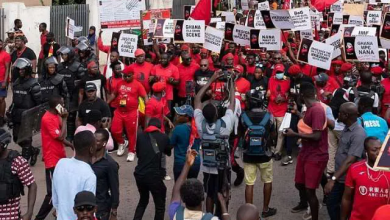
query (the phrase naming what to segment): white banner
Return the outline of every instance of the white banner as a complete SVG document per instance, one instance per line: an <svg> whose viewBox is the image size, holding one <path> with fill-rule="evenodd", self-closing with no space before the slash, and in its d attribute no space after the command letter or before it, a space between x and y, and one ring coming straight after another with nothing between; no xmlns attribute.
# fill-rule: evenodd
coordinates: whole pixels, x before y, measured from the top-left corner
<svg viewBox="0 0 390 220"><path fill-rule="evenodd" d="M354 27L352 32L351 35L352 36L371 36L375 37L376 35L376 28L374 27Z"/></svg>
<svg viewBox="0 0 390 220"><path fill-rule="evenodd" d="M364 26L364 21L362 16L360 16L350 15L349 18L348 24L358 26Z"/></svg>
<svg viewBox="0 0 390 220"><path fill-rule="evenodd" d="M118 43L118 47L119 55L125 57L130 57L134 58L135 57L134 55L136 48L137 50L138 37L137 35L121 33L119 39Z"/></svg>
<svg viewBox="0 0 390 220"><path fill-rule="evenodd" d="M137 27L141 27L140 18L141 13L140 12L141 10L145 10L145 0L134 1L126 0L99 0L100 23L102 28L114 28Z"/></svg>
<svg viewBox="0 0 390 220"><path fill-rule="evenodd" d="M381 25L381 18L382 12L380 11L369 11L367 12L367 16L366 20L367 18L366 24L369 25Z"/></svg>
<svg viewBox="0 0 390 220"><path fill-rule="evenodd" d="M223 44L224 35L224 31L223 30L219 30L208 26L206 29L205 34L205 40L203 46L205 48L213 52L220 53L221 48Z"/></svg>
<svg viewBox="0 0 390 220"><path fill-rule="evenodd" d="M263 10L270 10L270 8L268 0L263 2L258 3L258 10L262 11Z"/></svg>
<svg viewBox="0 0 390 220"><path fill-rule="evenodd" d="M203 44L204 42L205 25L205 21L203 20L176 20L175 27L174 41L176 42L195 43L199 43Z"/></svg>
<svg viewBox="0 0 390 220"><path fill-rule="evenodd" d="M355 38L355 51L358 61L363 62L379 62L379 55L377 37L364 36L360 36Z"/></svg>
<svg viewBox="0 0 390 220"><path fill-rule="evenodd" d="M334 47L320 42L307 39L302 39L299 51L298 52L298 60L304 62L304 63L308 63L313 66L328 70L330 69L332 58L332 54L334 50Z"/></svg>
<svg viewBox="0 0 390 220"><path fill-rule="evenodd" d="M259 36L259 47L261 48L265 48L268 50L266 51L280 50L281 48L281 31L278 29L271 29L267 30L261 30Z"/></svg>
<svg viewBox="0 0 390 220"><path fill-rule="evenodd" d="M254 28L259 29L266 29L266 27L264 21L262 17L261 12L260 10L256 10L254 21Z"/></svg>
<svg viewBox="0 0 390 220"><path fill-rule="evenodd" d="M291 20L293 23L295 28L293 29L296 30L304 30L311 29L312 27L311 22L310 9L307 7L303 7L305 8L300 8L292 9L288 10Z"/></svg>
<svg viewBox="0 0 390 220"><path fill-rule="evenodd" d="M158 19L156 23L156 29L155 27L154 37L157 38L173 38L174 34L174 20L172 19Z"/></svg>
<svg viewBox="0 0 390 220"><path fill-rule="evenodd" d="M241 25L235 25L233 31L233 41L241 46L249 46L250 44L250 32L251 28Z"/></svg>
<svg viewBox="0 0 390 220"><path fill-rule="evenodd" d="M309 30L301 30L300 33L300 38L302 39L306 38L307 39L313 40L313 34L312 29L307 29Z"/></svg>
<svg viewBox="0 0 390 220"><path fill-rule="evenodd" d="M341 45L341 41L342 33L340 32L330 37L325 40L325 43L334 47L334 49L332 59L333 59L341 55L341 48L340 50Z"/></svg>
<svg viewBox="0 0 390 220"><path fill-rule="evenodd" d="M343 10L343 2L339 1L330 6L330 11L333 12L342 12Z"/></svg>
<svg viewBox="0 0 390 220"><path fill-rule="evenodd" d="M75 21L72 19L68 17L66 19L66 28L65 33L66 31L66 37L71 38L69 39L74 39L74 35Z"/></svg>

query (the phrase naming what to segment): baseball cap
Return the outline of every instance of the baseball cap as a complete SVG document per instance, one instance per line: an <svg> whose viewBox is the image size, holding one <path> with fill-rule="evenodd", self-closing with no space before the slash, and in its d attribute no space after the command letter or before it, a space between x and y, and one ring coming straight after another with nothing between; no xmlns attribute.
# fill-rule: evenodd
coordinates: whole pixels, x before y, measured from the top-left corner
<svg viewBox="0 0 390 220"><path fill-rule="evenodd" d="M315 81L318 82L324 82L328 80L329 78L327 74L325 73L321 73L315 76L314 77Z"/></svg>
<svg viewBox="0 0 390 220"><path fill-rule="evenodd" d="M242 65L236 65L234 68L234 70L240 73L241 75L244 71L244 69Z"/></svg>
<svg viewBox="0 0 390 220"><path fill-rule="evenodd" d="M143 49L137 49L135 52L135 57L142 55L145 55L145 53Z"/></svg>
<svg viewBox="0 0 390 220"><path fill-rule="evenodd" d="M92 82L87 82L85 86L85 91L88 91L86 92L91 91L96 91L97 89L96 85Z"/></svg>
<svg viewBox="0 0 390 220"><path fill-rule="evenodd" d="M6 32L7 34L10 33L15 33L14 29L12 28Z"/></svg>
<svg viewBox="0 0 390 220"><path fill-rule="evenodd" d="M88 191L82 191L78 193L77 193L74 200L74 207L77 207L85 205L89 205L96 206L96 198L94 194L92 192Z"/></svg>
<svg viewBox="0 0 390 220"><path fill-rule="evenodd" d="M175 112L179 115L186 115L190 117L193 117L194 113L194 111L192 107L193 106L188 105L184 105L179 107L174 107Z"/></svg>
<svg viewBox="0 0 390 220"><path fill-rule="evenodd" d="M285 70L285 68L283 64L276 64L274 68L274 69L276 73L279 72L284 72Z"/></svg>

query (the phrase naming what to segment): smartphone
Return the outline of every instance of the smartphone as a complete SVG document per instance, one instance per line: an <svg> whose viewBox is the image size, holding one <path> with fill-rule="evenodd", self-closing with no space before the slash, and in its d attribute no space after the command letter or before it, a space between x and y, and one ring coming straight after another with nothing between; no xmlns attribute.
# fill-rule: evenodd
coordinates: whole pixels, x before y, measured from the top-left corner
<svg viewBox="0 0 390 220"><path fill-rule="evenodd" d="M60 104L59 103L56 107L57 112L60 114L62 114L64 110L63 106Z"/></svg>

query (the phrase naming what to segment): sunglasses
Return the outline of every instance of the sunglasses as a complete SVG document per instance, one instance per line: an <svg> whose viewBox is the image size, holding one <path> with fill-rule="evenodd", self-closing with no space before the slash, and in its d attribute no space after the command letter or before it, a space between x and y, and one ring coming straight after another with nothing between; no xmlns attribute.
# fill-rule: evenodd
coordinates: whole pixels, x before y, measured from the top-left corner
<svg viewBox="0 0 390 220"><path fill-rule="evenodd" d="M95 206L91 205L84 205L76 207L76 209L77 211L82 212L86 210L86 211L90 212L94 210Z"/></svg>
<svg viewBox="0 0 390 220"><path fill-rule="evenodd" d="M192 58L188 58L186 59L182 59L184 60L188 60L186 61L191 60L192 60Z"/></svg>
<svg viewBox="0 0 390 220"><path fill-rule="evenodd" d="M281 60L283 58L272 58L275 60Z"/></svg>
<svg viewBox="0 0 390 220"><path fill-rule="evenodd" d="M207 67L207 65L200 65L200 67Z"/></svg>
<svg viewBox="0 0 390 220"><path fill-rule="evenodd" d="M123 75L123 78L131 78L133 76L131 75Z"/></svg>

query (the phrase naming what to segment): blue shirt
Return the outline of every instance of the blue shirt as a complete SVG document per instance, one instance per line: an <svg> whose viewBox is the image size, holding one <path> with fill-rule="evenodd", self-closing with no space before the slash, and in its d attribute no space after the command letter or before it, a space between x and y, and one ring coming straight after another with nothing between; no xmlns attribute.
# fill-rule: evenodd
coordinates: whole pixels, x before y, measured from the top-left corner
<svg viewBox="0 0 390 220"><path fill-rule="evenodd" d="M363 119L364 127L365 130L368 138L370 136L374 136L376 137L383 143L388 132L388 126L386 121L382 118L376 115L371 112L366 112L360 117ZM360 118L360 123L362 123L361 119Z"/></svg>
<svg viewBox="0 0 390 220"><path fill-rule="evenodd" d="M189 141L191 133L191 126L185 123L176 126L173 131L170 140L170 145L174 147L174 163L177 165L184 165L186 158L187 150L189 145ZM200 140L200 139L195 139L193 144L192 149L195 149L199 154ZM200 156L197 156L195 160L194 164L200 164Z"/></svg>
<svg viewBox="0 0 390 220"><path fill-rule="evenodd" d="M77 193L83 191L92 191L95 195L97 181L96 176L93 171L89 164L74 158L62 158L57 164L54 171L52 182L52 201L57 213L57 220L66 220L77 219L77 217L73 210L74 204L74 200Z"/></svg>

